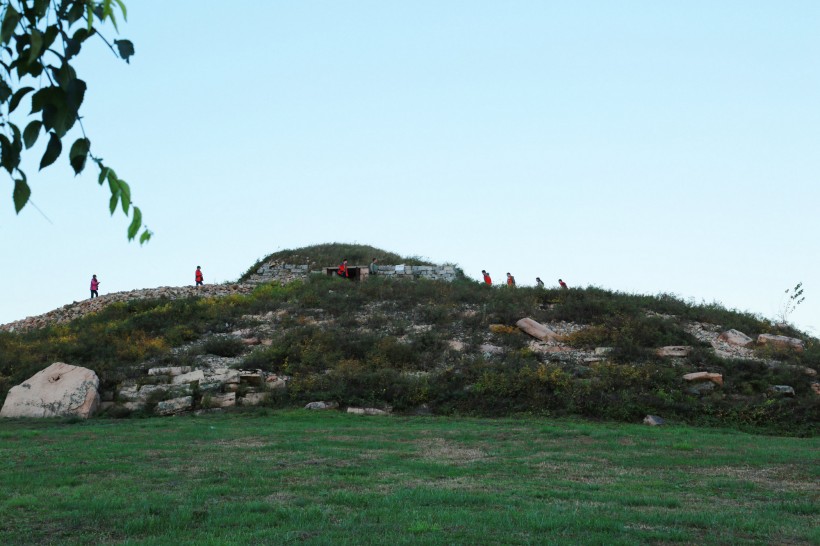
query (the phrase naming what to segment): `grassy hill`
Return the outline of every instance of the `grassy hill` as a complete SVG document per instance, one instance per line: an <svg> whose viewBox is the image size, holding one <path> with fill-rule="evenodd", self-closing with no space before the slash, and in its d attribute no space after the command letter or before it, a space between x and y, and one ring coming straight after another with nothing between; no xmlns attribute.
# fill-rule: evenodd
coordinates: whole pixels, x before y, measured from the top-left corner
<svg viewBox="0 0 820 546"><path fill-rule="evenodd" d="M814 435L820 412L820 397L813 392L809 373L820 368L820 343L799 331L714 305L695 305L668 295L648 296L619 293L595 288L555 290L491 288L464 278L451 283L418 280L413 282L372 278L362 284L317 275L302 283L261 285L248 295L131 301L114 305L74 321L24 333L0 333L0 400L10 388L56 360L88 367L100 374L103 389L114 390L125 379L144 381L147 368L162 365L196 365L207 358L229 358L235 368L264 370L289 377L288 388L273 395L268 404L279 407L300 406L315 400L335 401L342 405L389 407L395 412L455 415L578 415L588 418L638 422L648 413L676 422L734 427L802 435ZM764 332L802 338L807 350L798 352L759 348L728 358L720 357L700 333L736 329L754 338ZM414 263L371 247L344 245L320 245L271 255L264 260L329 265L343 257L364 263L374 256L386 263ZM533 318L564 335L563 342L548 344L537 342L513 325L524 316ZM696 370L723 374L723 386L696 393L681 377ZM658 357L657 347L685 344L693 348L686 358ZM769 391L774 384L794 387L794 396L783 396ZM248 347L242 338L262 339L267 343Z"/></svg>

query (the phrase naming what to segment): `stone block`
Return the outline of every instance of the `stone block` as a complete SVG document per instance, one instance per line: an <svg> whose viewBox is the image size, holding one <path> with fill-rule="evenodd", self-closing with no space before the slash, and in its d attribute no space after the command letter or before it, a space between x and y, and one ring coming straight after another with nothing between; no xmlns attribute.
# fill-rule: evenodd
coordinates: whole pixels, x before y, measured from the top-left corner
<svg viewBox="0 0 820 546"><path fill-rule="evenodd" d="M189 383L197 381L203 381L205 377L203 370L196 370L191 372L179 375L172 378L172 384L178 384Z"/></svg>
<svg viewBox="0 0 820 546"><path fill-rule="evenodd" d="M155 414L165 416L183 412L191 409L193 405L193 398L189 396L182 397L159 402L155 408Z"/></svg>

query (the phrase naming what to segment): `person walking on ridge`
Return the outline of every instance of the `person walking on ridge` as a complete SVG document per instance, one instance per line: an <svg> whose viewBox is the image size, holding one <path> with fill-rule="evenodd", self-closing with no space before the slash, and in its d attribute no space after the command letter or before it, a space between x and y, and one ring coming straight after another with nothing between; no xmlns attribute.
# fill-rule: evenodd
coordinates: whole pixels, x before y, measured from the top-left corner
<svg viewBox="0 0 820 546"><path fill-rule="evenodd" d="M203 284L204 279L203 274L201 270L201 267L198 265L195 272L195 286L202 286Z"/></svg>
<svg viewBox="0 0 820 546"><path fill-rule="evenodd" d="M546 288L543 282L540 278L541 277L536 277L536 287L540 289Z"/></svg>
<svg viewBox="0 0 820 546"><path fill-rule="evenodd" d="M377 275L378 271L377 259L373 257L372 261L369 266L369 274L374 276Z"/></svg>
<svg viewBox="0 0 820 546"><path fill-rule="evenodd" d="M98 290L100 282L97 278L96 274L93 274L90 284L91 299L98 297Z"/></svg>
<svg viewBox="0 0 820 546"><path fill-rule="evenodd" d="M559 277L559 284L561 289L568 289L568 287L566 283L561 279Z"/></svg>
<svg viewBox="0 0 820 546"><path fill-rule="evenodd" d="M516 286L514 277L508 272L507 273L507 286L510 287L514 287Z"/></svg>
<svg viewBox="0 0 820 546"><path fill-rule="evenodd" d="M486 285L490 286L492 285L492 281L490 275L487 271L483 270L482 269L483 279Z"/></svg>

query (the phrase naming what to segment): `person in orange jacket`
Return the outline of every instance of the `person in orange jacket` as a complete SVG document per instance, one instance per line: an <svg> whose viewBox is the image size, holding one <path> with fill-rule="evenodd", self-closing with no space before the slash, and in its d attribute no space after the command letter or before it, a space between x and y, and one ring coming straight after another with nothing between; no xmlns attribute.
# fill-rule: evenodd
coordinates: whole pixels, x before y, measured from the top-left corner
<svg viewBox="0 0 820 546"><path fill-rule="evenodd" d="M482 269L483 279L485 283L485 284L490 286L492 285L492 281L490 275L487 271L483 270Z"/></svg>
<svg viewBox="0 0 820 546"><path fill-rule="evenodd" d="M341 277L345 278L349 278L349 273L347 264L347 260L348 259L344 258L338 269L337 274Z"/></svg>
<svg viewBox="0 0 820 546"><path fill-rule="evenodd" d="M515 280L513 276L508 272L507 273L507 286L510 287L515 287Z"/></svg>
<svg viewBox="0 0 820 546"><path fill-rule="evenodd" d="M195 272L195 286L199 286L203 285L204 278L201 269L202 268L198 265Z"/></svg>

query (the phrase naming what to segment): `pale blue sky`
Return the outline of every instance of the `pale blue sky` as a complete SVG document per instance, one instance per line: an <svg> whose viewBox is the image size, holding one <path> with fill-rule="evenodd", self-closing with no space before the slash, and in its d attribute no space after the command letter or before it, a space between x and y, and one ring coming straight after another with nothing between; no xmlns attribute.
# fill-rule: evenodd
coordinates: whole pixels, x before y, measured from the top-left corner
<svg viewBox="0 0 820 546"><path fill-rule="evenodd" d="M252 1L214 2L140 0L128 2L129 20L121 35L134 41L137 50L130 66L116 60L99 44L88 44L77 69L90 85L82 115L94 149L130 184L155 239L143 247L125 240L126 219L107 215L108 190L97 186L94 170L74 179L65 159L39 175L34 160L28 166L34 201L51 223L30 206L16 218L10 198L0 206L0 324L86 298L92 272L102 280L101 292L192 283L195 266L201 264L209 283L236 279L254 260L275 250L331 241L366 243L401 253L455 262L476 279L485 268L499 281L508 270L524 285L540 276L549 286L562 277L573 286L593 285L640 294L665 292L774 317L786 289L803 280L807 299L792 317L803 329L820 329L820 260L817 255L820 143L820 2L525 2Z"/></svg>

